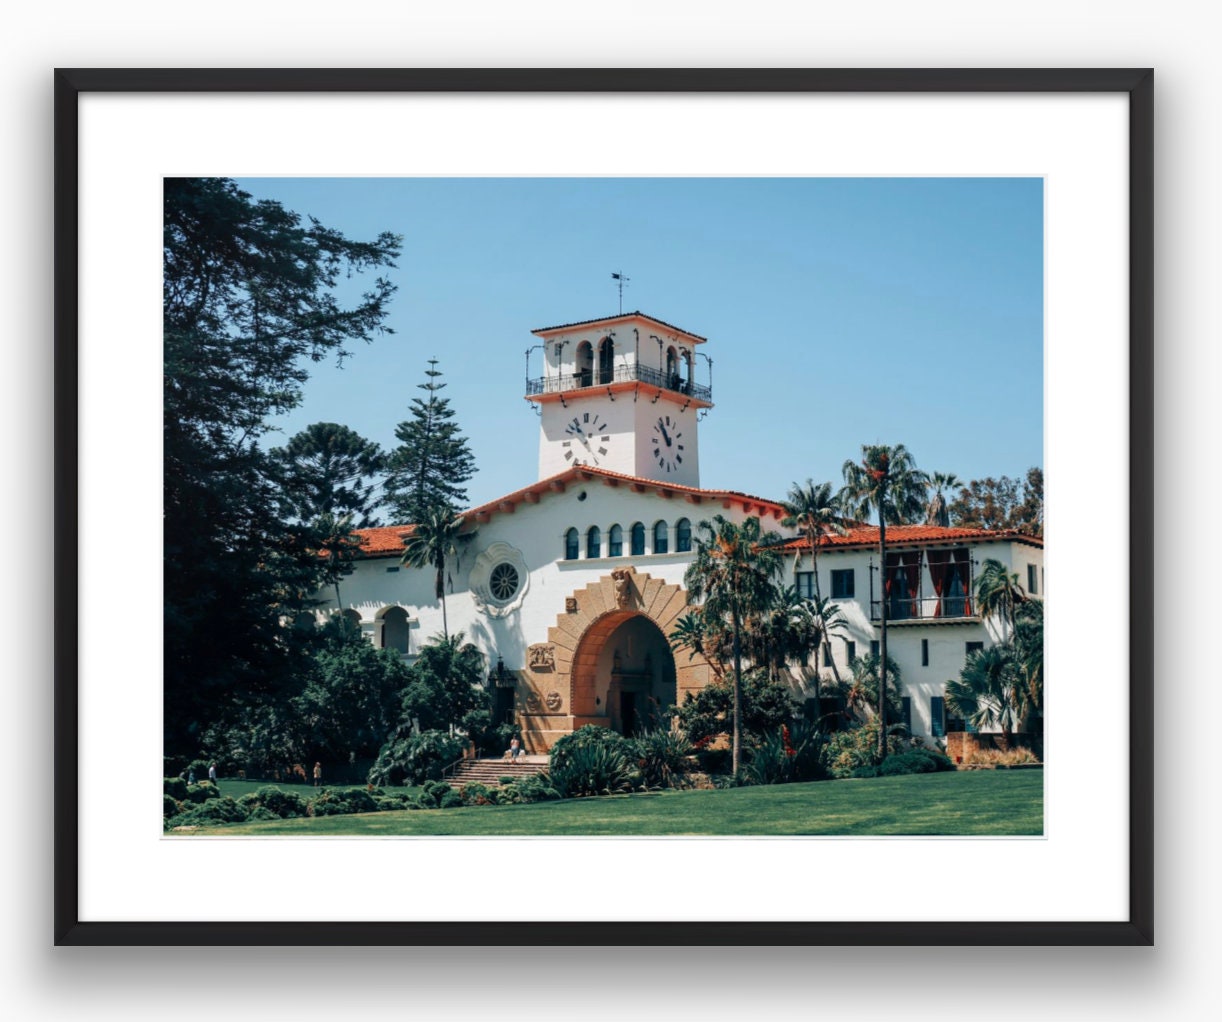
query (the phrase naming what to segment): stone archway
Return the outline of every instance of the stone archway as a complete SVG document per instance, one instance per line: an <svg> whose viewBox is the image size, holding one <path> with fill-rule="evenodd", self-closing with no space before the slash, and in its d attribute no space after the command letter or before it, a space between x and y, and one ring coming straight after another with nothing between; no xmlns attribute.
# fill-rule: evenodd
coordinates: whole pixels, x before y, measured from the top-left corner
<svg viewBox="0 0 1222 1022"><path fill-rule="evenodd" d="M625 727L623 703L608 706L608 696L615 700L621 692L648 692L652 698L661 692L678 702L709 683L708 665L688 660L685 656L672 657L666 640L689 605L684 587L625 566L568 595L564 609L548 632L548 641L531 647L526 670L520 676L518 717L529 749L544 753L560 736L588 724ZM633 619L646 619L637 626L638 634L649 637L659 660L663 650L674 665L653 663L654 683L650 686L640 664L628 665L619 673L610 663L613 654L608 641L633 632Z"/></svg>

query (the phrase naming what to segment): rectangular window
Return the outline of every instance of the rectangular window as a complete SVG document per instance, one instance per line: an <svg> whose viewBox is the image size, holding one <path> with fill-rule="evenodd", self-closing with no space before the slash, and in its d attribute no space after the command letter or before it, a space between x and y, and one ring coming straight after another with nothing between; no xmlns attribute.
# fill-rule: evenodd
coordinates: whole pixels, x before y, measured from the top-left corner
<svg viewBox="0 0 1222 1022"><path fill-rule="evenodd" d="M831 571L832 599L849 599L855 597L855 578L854 569L837 569Z"/></svg>
<svg viewBox="0 0 1222 1022"><path fill-rule="evenodd" d="M900 722L904 724L905 728L911 733L911 697L904 696L901 700L902 707L901 714L901 718Z"/></svg>
<svg viewBox="0 0 1222 1022"><path fill-rule="evenodd" d="M870 655L877 658L880 654L880 640L871 640L870 647Z"/></svg>
<svg viewBox="0 0 1222 1022"><path fill-rule="evenodd" d="M930 700L931 733L935 737L945 737L946 731L945 702L944 697L933 696Z"/></svg>
<svg viewBox="0 0 1222 1022"><path fill-rule="evenodd" d="M400 569L397 565L392 567L387 567L386 570L387 573L398 573Z"/></svg>
<svg viewBox="0 0 1222 1022"><path fill-rule="evenodd" d="M795 583L799 598L808 599L814 599L814 572L795 572Z"/></svg>
<svg viewBox="0 0 1222 1022"><path fill-rule="evenodd" d="M921 666L929 666L929 644L927 639L921 639Z"/></svg>
<svg viewBox="0 0 1222 1022"><path fill-rule="evenodd" d="M850 664L856 659L856 645L854 641L845 640L846 658L846 662Z"/></svg>
<svg viewBox="0 0 1222 1022"><path fill-rule="evenodd" d="M1027 564L1027 588L1029 593L1034 594L1038 594L1037 579L1037 567L1033 564Z"/></svg>

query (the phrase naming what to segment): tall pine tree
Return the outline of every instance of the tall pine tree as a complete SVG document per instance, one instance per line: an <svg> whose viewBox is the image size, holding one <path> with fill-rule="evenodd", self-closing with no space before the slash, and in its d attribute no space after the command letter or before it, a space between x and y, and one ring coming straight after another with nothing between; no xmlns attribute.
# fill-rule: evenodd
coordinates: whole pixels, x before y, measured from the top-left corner
<svg viewBox="0 0 1222 1022"><path fill-rule="evenodd" d="M438 396L446 384L438 381L443 374L435 368L438 360L431 358L426 374L428 381L417 386L428 396L414 398L411 404L411 418L397 425L395 434L401 445L389 455L389 471L385 485L385 503L392 519L399 523L409 524L425 521L438 507L456 515L468 499L465 484L474 474L475 464L466 439L460 431L448 399Z"/></svg>

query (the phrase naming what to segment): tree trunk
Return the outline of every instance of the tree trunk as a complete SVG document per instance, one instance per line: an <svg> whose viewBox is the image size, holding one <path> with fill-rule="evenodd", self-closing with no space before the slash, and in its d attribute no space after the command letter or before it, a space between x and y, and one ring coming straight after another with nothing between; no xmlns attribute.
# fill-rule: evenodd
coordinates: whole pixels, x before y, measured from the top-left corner
<svg viewBox="0 0 1222 1022"><path fill-rule="evenodd" d="M734 634L733 645L734 667L732 741L732 772L737 780L739 769L741 729L741 641L740 634L741 628L739 612L736 604L733 609L733 628Z"/></svg>
<svg viewBox="0 0 1222 1022"><path fill-rule="evenodd" d="M878 758L880 763L886 758L887 752L886 686L887 680L887 607L885 545L885 517L883 509L885 498L885 479L883 496L880 500L879 510L880 544L880 586L881 626L880 649L878 711L880 723L879 735Z"/></svg>

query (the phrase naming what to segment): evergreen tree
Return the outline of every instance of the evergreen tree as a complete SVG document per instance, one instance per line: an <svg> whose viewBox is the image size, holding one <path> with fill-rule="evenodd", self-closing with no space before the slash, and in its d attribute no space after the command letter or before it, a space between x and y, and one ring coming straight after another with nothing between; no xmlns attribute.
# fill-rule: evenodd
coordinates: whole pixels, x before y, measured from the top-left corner
<svg viewBox="0 0 1222 1022"><path fill-rule="evenodd" d="M435 368L438 360L432 359L426 372L427 382L417 386L428 396L414 398L411 404L411 418L397 425L395 435L401 444L389 456L389 472L385 481L386 504L393 520L406 524L420 523L425 520L429 512L441 507L452 517L460 511L468 498L464 484L475 474L474 460L466 439L461 433L448 399L438 396L446 384L438 381L443 374Z"/></svg>
<svg viewBox="0 0 1222 1022"><path fill-rule="evenodd" d="M298 404L310 361L345 354L345 344L387 331L384 323L395 286L381 277L351 306L340 304L334 289L343 274L394 265L401 239L386 232L371 242L355 242L272 201L257 201L226 179L166 179L164 186L163 260L164 408L164 719L166 752L196 752L205 727L226 718L239 719L255 700L282 700L301 673L302 646L282 623L326 575L309 530L286 520L281 502L281 473L275 459L257 443L270 429L271 417Z"/></svg>

